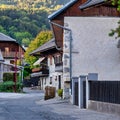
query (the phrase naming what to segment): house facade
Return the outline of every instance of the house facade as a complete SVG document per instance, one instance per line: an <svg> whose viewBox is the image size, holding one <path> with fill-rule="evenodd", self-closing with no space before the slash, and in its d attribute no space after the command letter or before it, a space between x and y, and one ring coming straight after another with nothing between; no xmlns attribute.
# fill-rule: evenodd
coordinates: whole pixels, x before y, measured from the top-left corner
<svg viewBox="0 0 120 120"><path fill-rule="evenodd" d="M39 70L34 72L34 73L31 74L31 78L32 77L38 76L39 78L39 80L38 85L41 87L39 88L44 90L46 86L51 86L56 88L56 90L59 89L63 89L63 85L62 81L63 82L62 62L62 58L61 54L62 55L61 51L57 50L55 42L55 40L53 39L49 41L44 44L31 53L31 55L35 55L39 56L39 61L38 59L40 66Z"/></svg>
<svg viewBox="0 0 120 120"><path fill-rule="evenodd" d="M21 62L19 64L21 65L23 61L24 53L25 51L22 46L19 45L16 41L16 40L2 33L0 33L0 46L1 52L6 63L14 64L15 57L16 59L17 57L17 61Z"/></svg>
<svg viewBox="0 0 120 120"><path fill-rule="evenodd" d="M16 40L2 33L0 33L0 47L1 55L3 59L1 63L2 64L1 71L1 82L3 79L3 73L8 72L10 72L15 73L15 67L16 69L16 73L18 72L21 74L22 67L18 67L21 66L23 63L23 58L24 60L23 56L25 51L16 41Z"/></svg>
<svg viewBox="0 0 120 120"><path fill-rule="evenodd" d="M115 38L109 36L110 30L116 28L119 20L120 13L116 9L116 7L112 6L110 2L107 2L103 0L72 0L62 8L49 16L48 18L51 23L53 32L55 36L58 47L63 48L63 76L65 87L64 89L68 88L65 81L70 81L68 85L71 92L71 102L77 105L81 108L89 108L101 111L107 111L111 112L113 110L118 113L120 108L120 104L117 104L119 107L116 108L116 103L112 98L116 98L117 101L120 101L118 97L116 96L114 91L119 91L120 88L118 87L118 90L115 90L115 86L112 91L107 94L106 90L110 91L110 84L114 83L118 86L120 79L119 68L120 70L119 61L120 56L119 52L119 48L117 48L118 44L118 40L115 40ZM97 96L95 90L100 90L102 91L102 92L102 96L100 92L98 96ZM103 109L109 104L109 109ZM106 100L105 95L110 100ZM97 86L92 87L94 83ZM105 91L103 92L101 89L102 87ZM93 100L94 95L96 98ZM57 35L59 31L60 35ZM102 80L103 82L98 82ZM93 95L91 98L91 93ZM96 84L100 83L100 85ZM94 90L91 89L95 88ZM111 94L108 96L106 95Z"/></svg>

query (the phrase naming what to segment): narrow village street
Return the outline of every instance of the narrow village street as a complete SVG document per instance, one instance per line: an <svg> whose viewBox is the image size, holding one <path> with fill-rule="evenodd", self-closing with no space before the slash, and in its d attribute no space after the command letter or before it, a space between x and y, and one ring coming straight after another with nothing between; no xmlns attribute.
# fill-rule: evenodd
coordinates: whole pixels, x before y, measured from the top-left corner
<svg viewBox="0 0 120 120"><path fill-rule="evenodd" d="M25 90L27 93L20 94L14 93L0 93L0 120L120 120L120 116L103 113L101 113L89 110L81 110L76 106L71 105L67 100L62 100L58 98L52 99L45 101L43 100L44 95L43 91L33 90L29 89L25 89Z"/></svg>

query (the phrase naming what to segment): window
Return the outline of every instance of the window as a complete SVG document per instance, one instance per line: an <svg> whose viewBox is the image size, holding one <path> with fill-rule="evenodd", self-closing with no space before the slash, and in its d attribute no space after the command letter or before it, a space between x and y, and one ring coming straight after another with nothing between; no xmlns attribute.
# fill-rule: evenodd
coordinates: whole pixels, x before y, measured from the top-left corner
<svg viewBox="0 0 120 120"><path fill-rule="evenodd" d="M46 78L43 80L45 80L44 84L46 85Z"/></svg>
<svg viewBox="0 0 120 120"><path fill-rule="evenodd" d="M9 51L9 47L5 47L5 52L8 53Z"/></svg>
<svg viewBox="0 0 120 120"><path fill-rule="evenodd" d="M60 55L58 55L54 57L55 61L55 65L56 64L62 63L62 56Z"/></svg>
<svg viewBox="0 0 120 120"><path fill-rule="evenodd" d="M10 64L14 64L15 63L14 60L10 60Z"/></svg>
<svg viewBox="0 0 120 120"><path fill-rule="evenodd" d="M50 65L52 65L52 56L50 56Z"/></svg>
<svg viewBox="0 0 120 120"><path fill-rule="evenodd" d="M55 81L57 81L57 75L55 78Z"/></svg>
<svg viewBox="0 0 120 120"><path fill-rule="evenodd" d="M50 84L52 84L52 77L50 77Z"/></svg>

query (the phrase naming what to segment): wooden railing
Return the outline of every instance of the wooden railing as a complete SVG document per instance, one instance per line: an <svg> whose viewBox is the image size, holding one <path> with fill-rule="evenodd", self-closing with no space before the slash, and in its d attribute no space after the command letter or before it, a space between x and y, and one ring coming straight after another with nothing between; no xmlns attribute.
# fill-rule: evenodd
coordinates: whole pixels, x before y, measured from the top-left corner
<svg viewBox="0 0 120 120"><path fill-rule="evenodd" d="M33 68L32 71L33 73L38 72L42 72L42 74L49 74L49 67L47 66L42 66L38 68Z"/></svg>
<svg viewBox="0 0 120 120"><path fill-rule="evenodd" d="M21 58L21 53L19 52L17 52L17 55L16 54L16 52L2 52L3 57L6 58L15 58L15 55L17 58Z"/></svg>

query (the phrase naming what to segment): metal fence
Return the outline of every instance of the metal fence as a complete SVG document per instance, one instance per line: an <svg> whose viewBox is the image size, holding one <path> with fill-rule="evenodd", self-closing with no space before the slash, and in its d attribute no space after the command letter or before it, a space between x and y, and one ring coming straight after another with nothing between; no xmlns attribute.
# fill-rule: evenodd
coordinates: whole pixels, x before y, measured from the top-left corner
<svg viewBox="0 0 120 120"><path fill-rule="evenodd" d="M111 103L120 104L120 81L90 81L90 100L98 101L102 102L106 102Z"/></svg>

